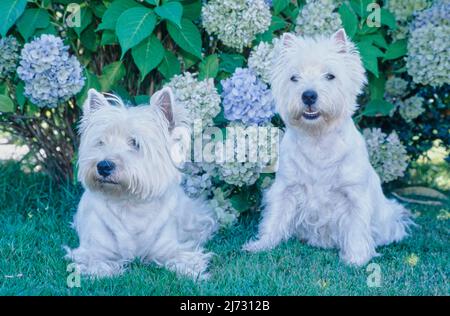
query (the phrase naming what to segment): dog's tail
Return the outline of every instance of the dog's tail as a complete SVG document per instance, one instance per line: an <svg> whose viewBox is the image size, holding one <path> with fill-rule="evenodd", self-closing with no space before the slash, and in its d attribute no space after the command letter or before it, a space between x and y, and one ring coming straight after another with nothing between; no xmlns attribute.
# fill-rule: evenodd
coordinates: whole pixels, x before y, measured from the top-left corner
<svg viewBox="0 0 450 316"><path fill-rule="evenodd" d="M401 204L395 200L385 198L382 212L381 222L377 226L378 228L376 233L375 233L377 245L384 245L388 244L392 242L397 242L403 239L409 235L412 227L417 226L412 219L411 212L407 209Z"/></svg>

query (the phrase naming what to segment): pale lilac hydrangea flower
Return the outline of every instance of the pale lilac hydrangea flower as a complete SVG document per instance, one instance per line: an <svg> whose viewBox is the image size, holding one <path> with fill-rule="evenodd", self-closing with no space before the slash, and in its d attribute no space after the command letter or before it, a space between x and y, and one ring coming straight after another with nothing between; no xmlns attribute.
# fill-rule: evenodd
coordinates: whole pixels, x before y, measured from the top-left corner
<svg viewBox="0 0 450 316"><path fill-rule="evenodd" d="M24 46L21 52L20 65L17 70L19 76L25 83L25 96L30 99L33 103L40 107L55 107L59 104L66 101L81 90L84 84L85 79L82 74L83 70L79 62L75 56L69 56L68 47L64 45L62 39L53 35L44 34Z"/></svg>
<svg viewBox="0 0 450 316"><path fill-rule="evenodd" d="M259 79L253 71L246 68L237 68L232 77L221 81L223 89L222 94L225 118L231 121L241 121L246 124L262 124L270 121L275 113L275 103L271 91L267 85Z"/></svg>
<svg viewBox="0 0 450 316"><path fill-rule="evenodd" d="M389 136L381 131L379 128L363 129L363 135L366 141L370 162L380 177L381 181L385 183L392 181L400 177L404 176L404 173L408 165L408 159L407 152L404 146L401 142L396 132L394 130Z"/></svg>

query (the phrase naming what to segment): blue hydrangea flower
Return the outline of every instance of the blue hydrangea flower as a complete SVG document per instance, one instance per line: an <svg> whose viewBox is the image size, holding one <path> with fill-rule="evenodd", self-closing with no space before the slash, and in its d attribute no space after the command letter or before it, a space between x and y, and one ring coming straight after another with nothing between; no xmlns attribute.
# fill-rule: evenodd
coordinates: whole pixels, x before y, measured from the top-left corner
<svg viewBox="0 0 450 316"><path fill-rule="evenodd" d="M434 2L434 4L429 8L425 10L415 12L413 21L410 26L412 30L420 28L430 23L435 26L444 25L450 25L450 3L446 0L439 0Z"/></svg>
<svg viewBox="0 0 450 316"><path fill-rule="evenodd" d="M237 68L235 72L231 78L221 81L223 89L222 94L225 118L231 121L241 121L245 124L262 124L268 122L273 117L275 110L275 103L271 92L267 85L259 79L253 71L247 68Z"/></svg>
<svg viewBox="0 0 450 316"><path fill-rule="evenodd" d="M44 34L24 46L21 52L20 65L17 70L18 75L25 83L25 96L30 99L33 103L40 107L56 107L57 105L66 101L81 90L84 84L85 79L82 74L83 70L79 62L75 56L69 56L68 47L64 45L62 39L53 35Z"/></svg>
<svg viewBox="0 0 450 316"><path fill-rule="evenodd" d="M408 54L406 58L406 65L408 74L412 76L415 83L426 85L430 85L434 87L438 87L450 82L449 78L450 60L450 43L448 40L448 34L450 34L450 1L436 1L431 8L422 11L417 14L411 26L410 36L408 40Z"/></svg>
<svg viewBox="0 0 450 316"><path fill-rule="evenodd" d="M8 36L8 37L0 39L0 80L7 78L10 75L14 73L17 67L19 56L19 51L20 47L19 43L16 38L12 36Z"/></svg>

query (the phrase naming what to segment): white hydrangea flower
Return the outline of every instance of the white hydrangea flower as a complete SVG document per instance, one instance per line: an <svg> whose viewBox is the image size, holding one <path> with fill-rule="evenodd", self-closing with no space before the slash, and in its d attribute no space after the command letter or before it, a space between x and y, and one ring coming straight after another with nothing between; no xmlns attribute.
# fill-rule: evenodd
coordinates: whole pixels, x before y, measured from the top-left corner
<svg viewBox="0 0 450 316"><path fill-rule="evenodd" d="M330 36L331 35L342 27L342 22L339 13L335 12L339 4L339 2L328 0L307 0L305 5L301 10L297 18L295 30L297 34L304 36L313 36L322 34Z"/></svg>
<svg viewBox="0 0 450 316"><path fill-rule="evenodd" d="M235 209L233 207L230 201L220 187L213 190L213 197L208 202L210 206L213 210L221 227L229 227L235 223L240 213Z"/></svg>
<svg viewBox="0 0 450 316"><path fill-rule="evenodd" d="M425 109L423 105L425 99L419 96L414 96L399 102L398 103L399 112L402 117L405 121L410 122L415 119L422 114L425 110Z"/></svg>
<svg viewBox="0 0 450 316"><path fill-rule="evenodd" d="M408 74L412 76L415 83L426 85L430 85L434 87L438 87L450 82L450 42L448 39L450 32L450 24L449 20L450 12L450 1L436 1L432 7L419 13L413 22L410 36L408 42L408 54L406 58L406 65Z"/></svg>
<svg viewBox="0 0 450 316"><path fill-rule="evenodd" d="M175 98L178 103L186 108L192 120L199 119L203 120L203 124L208 125L212 124L213 118L219 114L221 110L220 104L221 100L220 96L217 91L212 78L206 80L200 81L196 78L196 74L186 72L183 74L174 76L167 85L174 91Z"/></svg>
<svg viewBox="0 0 450 316"><path fill-rule="evenodd" d="M363 135L366 141L368 151L371 163L374 168L380 177L381 181L386 183L403 176L408 164L408 158L406 150L404 146L401 142L396 132L394 131L388 136L378 128L363 129Z"/></svg>
<svg viewBox="0 0 450 316"><path fill-rule="evenodd" d="M275 53L274 46L279 39L274 39L272 43L262 42L258 45L253 48L251 52L248 60L248 64L249 68L253 70L265 83L270 84L271 70Z"/></svg>
<svg viewBox="0 0 450 316"><path fill-rule="evenodd" d="M269 5L263 0L213 0L207 2L202 9L202 23L208 34L217 36L222 43L227 46L242 52L243 48L250 46L256 35L264 32L268 29L271 23L271 14Z"/></svg>
<svg viewBox="0 0 450 316"><path fill-rule="evenodd" d="M251 162L226 162L219 165L219 174L222 180L229 184L238 186L240 187L245 186L249 186L255 183L258 179L261 171L261 167L259 163Z"/></svg>

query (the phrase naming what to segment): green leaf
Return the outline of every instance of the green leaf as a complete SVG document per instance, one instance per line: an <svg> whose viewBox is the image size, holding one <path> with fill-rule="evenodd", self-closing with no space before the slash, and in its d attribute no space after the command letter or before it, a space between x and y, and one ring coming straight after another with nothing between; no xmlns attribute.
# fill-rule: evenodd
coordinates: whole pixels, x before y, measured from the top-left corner
<svg viewBox="0 0 450 316"><path fill-rule="evenodd" d="M353 38L356 33L358 26L358 19L356 15L352 9L346 4L345 3L339 8L339 12L342 22L342 23L347 34L350 38Z"/></svg>
<svg viewBox="0 0 450 316"><path fill-rule="evenodd" d="M385 54L384 57L385 60L390 60L399 58L406 55L407 53L407 41L406 39L404 40L399 40L389 45Z"/></svg>
<svg viewBox="0 0 450 316"><path fill-rule="evenodd" d="M197 19L201 16L202 2L201 0L187 0L183 1L183 17L192 21Z"/></svg>
<svg viewBox="0 0 450 316"><path fill-rule="evenodd" d="M233 208L240 212L243 212L249 209L251 205L249 197L250 197L249 191L247 190L242 190L242 191L235 195L229 198L230 203L232 204Z"/></svg>
<svg viewBox="0 0 450 316"><path fill-rule="evenodd" d="M163 46L160 41L155 35L151 35L151 36L132 49L132 55L133 59L139 70L141 74L141 80L143 80L148 73L159 65L162 60L164 56L165 51Z"/></svg>
<svg viewBox="0 0 450 316"><path fill-rule="evenodd" d="M273 7L275 15L279 14L282 11L289 5L290 0L273 0Z"/></svg>
<svg viewBox="0 0 450 316"><path fill-rule="evenodd" d="M372 34L363 36L363 40L361 41L371 41L371 42L379 47L386 49L387 49L388 45L385 38L384 37L381 33L375 33L377 34Z"/></svg>
<svg viewBox="0 0 450 316"><path fill-rule="evenodd" d="M0 25L0 36L5 37L8 31L11 27L22 14L24 11L28 0L0 0L0 10L1 14Z"/></svg>
<svg viewBox="0 0 450 316"><path fill-rule="evenodd" d="M108 30L106 30L102 32L101 45L113 45L118 44L118 41L114 31Z"/></svg>
<svg viewBox="0 0 450 316"><path fill-rule="evenodd" d="M0 112L4 113L13 112L14 112L14 105L13 101L7 96L5 95L0 95Z"/></svg>
<svg viewBox="0 0 450 316"><path fill-rule="evenodd" d="M382 99L384 98L385 90L385 85L386 79L385 75L380 75L378 78L370 74L369 75L369 80L370 98L373 99Z"/></svg>
<svg viewBox="0 0 450 316"><path fill-rule="evenodd" d="M160 2L160 0L146 0L144 1L152 5L158 6Z"/></svg>
<svg viewBox="0 0 450 316"><path fill-rule="evenodd" d="M234 72L236 68L242 67L242 64L243 66L245 60L243 56L242 55L234 54L221 54L220 57L221 63L220 61L219 70L224 71L229 73L233 73Z"/></svg>
<svg viewBox="0 0 450 316"><path fill-rule="evenodd" d="M5 94L5 95L9 93L9 89L7 84L5 84L7 83L3 81L2 83L0 80L0 94Z"/></svg>
<svg viewBox="0 0 450 316"><path fill-rule="evenodd" d="M366 116L384 116L389 115L390 111L394 108L393 104L381 99L373 99L366 105L364 109L362 114Z"/></svg>
<svg viewBox="0 0 450 316"><path fill-rule="evenodd" d="M368 11L367 12L368 5L372 3L374 1L372 0L350 0L350 5L355 13L362 18L365 18L372 12Z"/></svg>
<svg viewBox="0 0 450 316"><path fill-rule="evenodd" d="M395 16L388 10L384 8L382 8L381 11L381 21L380 21L382 25L386 25L393 30L397 28L397 25Z"/></svg>
<svg viewBox="0 0 450 316"><path fill-rule="evenodd" d="M366 41L362 42L356 43L359 51L365 68L371 72L377 77L379 76L378 59L378 57L382 57L384 54L380 49L375 46L372 45L371 41Z"/></svg>
<svg viewBox="0 0 450 316"><path fill-rule="evenodd" d="M50 23L47 27L42 29L38 29L34 32L34 36L39 36L43 34L51 34L57 36L58 36L58 33L54 25Z"/></svg>
<svg viewBox="0 0 450 316"><path fill-rule="evenodd" d="M181 20L183 12L183 6L178 2L169 2L167 3L166 3L161 6L159 6L154 9L155 13L159 15L162 18L170 21L179 27L181 27Z"/></svg>
<svg viewBox="0 0 450 316"><path fill-rule="evenodd" d="M17 85L15 94L17 102L21 108L22 109L26 102L26 99L24 95L25 86L23 81L20 81Z"/></svg>
<svg viewBox="0 0 450 316"><path fill-rule="evenodd" d="M209 78L214 78L217 76L219 69L219 61L218 56L215 54L209 56L202 61L199 66L199 74L198 76L199 80L203 80Z"/></svg>
<svg viewBox="0 0 450 316"><path fill-rule="evenodd" d="M163 75L165 79L169 80L175 75L180 73L181 69L180 63L177 57L170 51L166 50L163 59L161 63L158 67L158 71Z"/></svg>
<svg viewBox="0 0 450 316"><path fill-rule="evenodd" d="M185 71L189 69L193 66L196 65L199 59L195 56L183 50L180 50L179 53L183 59L183 67L182 71Z"/></svg>
<svg viewBox="0 0 450 316"><path fill-rule="evenodd" d="M43 9L27 9L23 14L18 20L16 24L19 32L26 41L27 41L29 37L33 35L36 29L41 28L45 28L49 25L50 21L49 15L47 11Z"/></svg>
<svg viewBox="0 0 450 316"><path fill-rule="evenodd" d="M98 46L97 35L96 36L94 25L91 24L81 33L80 40L84 47L93 52L97 51Z"/></svg>
<svg viewBox="0 0 450 316"><path fill-rule="evenodd" d="M181 24L181 28L176 27L174 24L170 23L167 24L167 29L171 37L175 42L178 45L183 49L197 57L202 59L201 51L202 43L201 39L201 35L198 29L192 22L187 19L182 19Z"/></svg>
<svg viewBox="0 0 450 316"><path fill-rule="evenodd" d="M83 104L87 97L87 94L89 89L101 90L101 86L97 76L86 69L84 71L84 76L86 79L85 84L83 88L78 94L76 98L77 100L77 105L81 108Z"/></svg>
<svg viewBox="0 0 450 316"><path fill-rule="evenodd" d="M73 28L76 33L78 33L77 34L79 38L81 34L87 27L92 21L93 15L91 10L87 7L82 7L80 10L80 19L81 23L79 27L75 27Z"/></svg>
<svg viewBox="0 0 450 316"><path fill-rule="evenodd" d="M102 91L110 91L113 86L120 80L125 76L126 72L125 66L123 65L122 61L118 61L110 64L103 68L102 75L99 79Z"/></svg>
<svg viewBox="0 0 450 316"><path fill-rule="evenodd" d="M285 28L287 24L287 22L283 19L277 16L272 16L272 19L271 24L269 28L269 31L274 32Z"/></svg>
<svg viewBox="0 0 450 316"><path fill-rule="evenodd" d="M156 17L153 11L148 8L138 7L129 9L122 14L117 21L116 32L120 45L122 48L122 58L127 51L138 44L152 33L156 24Z"/></svg>
<svg viewBox="0 0 450 316"><path fill-rule="evenodd" d="M117 21L121 14L127 10L134 7L143 7L134 0L115 0L107 9L103 15L102 22L96 30L115 30L116 28Z"/></svg>

